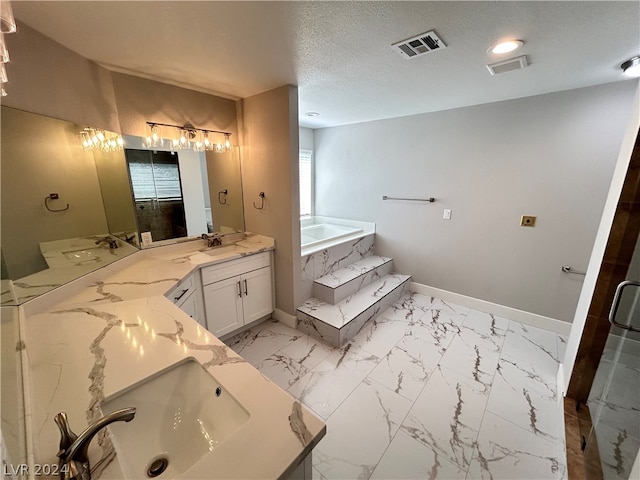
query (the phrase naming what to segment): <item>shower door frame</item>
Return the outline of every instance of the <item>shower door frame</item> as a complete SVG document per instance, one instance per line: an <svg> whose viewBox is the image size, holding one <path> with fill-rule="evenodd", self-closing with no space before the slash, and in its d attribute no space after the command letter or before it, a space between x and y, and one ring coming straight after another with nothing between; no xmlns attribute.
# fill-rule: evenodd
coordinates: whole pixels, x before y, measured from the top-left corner
<svg viewBox="0 0 640 480"><path fill-rule="evenodd" d="M588 311L585 326L580 341L576 358L564 401L566 442L568 474L569 480L596 480L602 478L602 471L597 453L594 458L586 459L582 456L586 441L589 436L592 426L591 418L587 403L591 389L605 346L611 327L608 318L617 286L625 280L640 231L640 131L637 136L614 217L602 262Z"/></svg>

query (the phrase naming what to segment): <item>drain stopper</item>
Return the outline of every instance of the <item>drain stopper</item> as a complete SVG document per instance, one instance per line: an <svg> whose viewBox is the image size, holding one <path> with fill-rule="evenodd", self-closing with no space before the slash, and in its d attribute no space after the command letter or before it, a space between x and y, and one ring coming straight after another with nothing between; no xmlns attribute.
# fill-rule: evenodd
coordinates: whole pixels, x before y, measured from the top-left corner
<svg viewBox="0 0 640 480"><path fill-rule="evenodd" d="M153 461L150 465L147 470L147 475L152 478L158 476L163 473L166 469L168 465L168 459L162 457Z"/></svg>

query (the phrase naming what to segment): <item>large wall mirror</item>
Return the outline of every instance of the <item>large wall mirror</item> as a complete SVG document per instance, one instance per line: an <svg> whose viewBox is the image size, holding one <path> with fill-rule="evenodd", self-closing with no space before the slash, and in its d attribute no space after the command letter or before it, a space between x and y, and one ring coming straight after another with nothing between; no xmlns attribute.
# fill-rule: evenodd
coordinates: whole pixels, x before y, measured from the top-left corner
<svg viewBox="0 0 640 480"><path fill-rule="evenodd" d="M85 150L81 143L80 133L85 126L2 106L1 141L1 230L0 234L2 290L2 306L19 304L137 251L136 243L137 233L123 150L104 152Z"/></svg>
<svg viewBox="0 0 640 480"><path fill-rule="evenodd" d="M141 243L141 233L149 232L152 241L148 246L161 245L210 233L226 234L244 231L244 224L239 147L233 147L226 153L198 152L190 150L146 149L141 137L123 136L124 148L113 151L87 150L82 147L80 133L86 126L2 106L1 141L1 221L0 242L2 305L17 305L137 251Z"/></svg>

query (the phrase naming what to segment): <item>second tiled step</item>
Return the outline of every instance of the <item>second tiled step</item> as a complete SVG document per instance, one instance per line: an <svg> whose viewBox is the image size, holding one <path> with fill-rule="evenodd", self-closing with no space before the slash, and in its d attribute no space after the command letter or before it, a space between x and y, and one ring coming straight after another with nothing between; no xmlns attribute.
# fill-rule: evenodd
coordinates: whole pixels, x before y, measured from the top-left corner
<svg viewBox="0 0 640 480"><path fill-rule="evenodd" d="M375 255L371 255L357 262L352 263L346 267L319 278L314 281L313 288L313 296L318 299L329 304L334 305L352 295L364 287L380 279L391 272L393 267L393 259L389 257L384 257Z"/></svg>
<svg viewBox="0 0 640 480"><path fill-rule="evenodd" d="M335 347L341 347L360 331L366 323L388 308L400 298L408 287L412 276L395 273L391 273L363 288L354 294L335 305L329 304L317 298L308 299L297 309L298 329Z"/></svg>

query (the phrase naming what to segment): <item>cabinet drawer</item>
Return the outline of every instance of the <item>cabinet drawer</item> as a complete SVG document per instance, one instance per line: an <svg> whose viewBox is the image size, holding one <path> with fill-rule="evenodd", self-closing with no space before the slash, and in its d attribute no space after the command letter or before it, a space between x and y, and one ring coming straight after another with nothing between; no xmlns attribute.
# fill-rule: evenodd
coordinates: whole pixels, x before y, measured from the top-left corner
<svg viewBox="0 0 640 480"><path fill-rule="evenodd" d="M181 282L181 283L168 293L165 296L175 304L179 305L191 295L196 289L194 281L194 274L192 274Z"/></svg>
<svg viewBox="0 0 640 480"><path fill-rule="evenodd" d="M207 285L212 283L230 278L254 270L265 267L270 266L270 252L264 252L262 253L223 263L206 267L201 270L203 285Z"/></svg>

